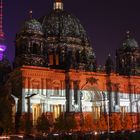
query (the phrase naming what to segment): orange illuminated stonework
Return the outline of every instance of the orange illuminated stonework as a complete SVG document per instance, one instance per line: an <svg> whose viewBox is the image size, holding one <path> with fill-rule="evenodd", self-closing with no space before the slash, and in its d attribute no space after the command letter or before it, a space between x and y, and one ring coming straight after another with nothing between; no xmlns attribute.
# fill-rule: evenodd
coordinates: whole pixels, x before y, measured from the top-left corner
<svg viewBox="0 0 140 140"><path fill-rule="evenodd" d="M20 31L16 34L15 45L15 58L12 72L8 75L8 79L6 83L9 90L9 94L12 94L16 101L16 118L17 124L20 123L20 119L25 119L27 114L27 118L32 121L34 126L35 126L39 117L43 114L47 116L52 124L60 117L64 118L73 116L77 121L77 129L103 131L107 129L116 130L140 128L140 49L136 40L127 33L125 38L116 51L116 61L114 66L114 64L109 53L105 64L103 67L98 65L93 47L88 38L86 31L77 18L63 9L63 4L62 0L55 0L53 10L47 15L42 17L39 21L31 16L30 19L25 21ZM126 122L132 122L129 124Z"/></svg>
<svg viewBox="0 0 140 140"><path fill-rule="evenodd" d="M63 70L59 70L47 68L32 66L23 66L19 69L15 69L12 73L10 78L12 83L17 85L13 87L13 91L18 92L14 94L16 95L20 91L18 91L21 87L19 99L23 100L22 101L21 108L22 115L28 113L28 109L26 97L35 94L34 96L30 98L30 104L31 118L35 124L38 117L44 112L52 122L62 114L68 113L75 113L76 117L80 122L79 117L81 120L81 113L83 114L82 116L83 120L89 114L94 120L99 120L104 113L106 115L110 114L110 119L117 117L111 115L115 114L119 114L121 118L124 116L129 115L133 122L133 128L137 128L139 114L138 109L139 104L138 104L137 100L140 96L140 76L121 76L117 74L113 73L108 75L102 72L87 72L79 70L71 70L67 72ZM114 129L120 129L118 128L111 128Z"/></svg>
<svg viewBox="0 0 140 140"><path fill-rule="evenodd" d="M59 87L61 89L65 89L65 81L68 76L71 83L71 87L69 88L73 89L74 88L72 82L74 81L78 81L79 85L79 90L88 90L88 87L94 87L102 91L107 91L107 86L108 82L111 82L112 91L116 91L115 86L118 86L118 88L120 92L125 94L130 92L136 94L140 93L140 86L139 88L140 82L140 77L138 76L130 76L132 77L126 76L121 76L114 73L113 73L109 76L104 73L96 72L88 72L72 70L66 73L65 72L64 70L58 70L46 68L29 66L24 66L19 70L22 72L23 84L23 88L30 88L35 89L33 88L44 89L51 89L55 87Z"/></svg>

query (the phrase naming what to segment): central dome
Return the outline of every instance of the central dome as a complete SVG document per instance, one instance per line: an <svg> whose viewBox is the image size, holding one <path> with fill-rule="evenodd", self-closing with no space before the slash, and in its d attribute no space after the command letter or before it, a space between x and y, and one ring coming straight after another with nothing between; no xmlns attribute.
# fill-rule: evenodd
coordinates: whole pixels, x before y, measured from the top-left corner
<svg viewBox="0 0 140 140"><path fill-rule="evenodd" d="M65 11L59 10L53 10L50 14L50 15L45 17L42 24L46 35L47 37L51 36L55 36L70 37L74 37L78 38L83 39L86 37L86 33L83 27L80 23L80 22L77 18L70 14Z"/></svg>
<svg viewBox="0 0 140 140"><path fill-rule="evenodd" d="M80 23L80 22L76 17L71 14L70 14L63 10L57 9L54 10L52 10L52 11L48 16L44 16L41 20L42 25L44 33L47 39L49 46L50 46L52 42L54 46L54 44L63 43L77 45L89 47L90 45L87 37L86 32L83 27Z"/></svg>

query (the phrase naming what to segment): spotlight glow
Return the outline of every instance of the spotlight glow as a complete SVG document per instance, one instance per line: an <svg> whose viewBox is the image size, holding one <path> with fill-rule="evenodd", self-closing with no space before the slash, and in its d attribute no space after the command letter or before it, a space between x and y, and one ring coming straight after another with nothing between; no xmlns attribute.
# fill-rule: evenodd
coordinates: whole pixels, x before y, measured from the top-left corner
<svg viewBox="0 0 140 140"><path fill-rule="evenodd" d="M0 52L4 52L6 50L6 46L1 44L0 45Z"/></svg>
<svg viewBox="0 0 140 140"><path fill-rule="evenodd" d="M2 61L3 57L3 53L0 52L0 61Z"/></svg>

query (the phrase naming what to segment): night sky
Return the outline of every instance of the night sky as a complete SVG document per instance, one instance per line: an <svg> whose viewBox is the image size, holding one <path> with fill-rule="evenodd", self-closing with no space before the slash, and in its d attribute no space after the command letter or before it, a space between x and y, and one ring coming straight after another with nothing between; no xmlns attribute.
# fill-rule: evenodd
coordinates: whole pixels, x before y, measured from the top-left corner
<svg viewBox="0 0 140 140"><path fill-rule="evenodd" d="M130 30L132 32L132 36L140 43L140 0L63 0L64 5L64 9L68 12L74 15L80 20L82 25L84 26L91 41L92 45L97 57L97 63L103 65L108 54L110 53L113 59L115 58L115 50L120 46L121 42L125 37L126 30ZM53 8L53 0L4 0L4 31L6 35L5 39L5 43L7 47L6 53L11 62L13 61L14 57L14 45L15 35L20 29L25 19L29 17L28 11L32 9L33 13L33 17L38 19L43 16L48 14Z"/></svg>

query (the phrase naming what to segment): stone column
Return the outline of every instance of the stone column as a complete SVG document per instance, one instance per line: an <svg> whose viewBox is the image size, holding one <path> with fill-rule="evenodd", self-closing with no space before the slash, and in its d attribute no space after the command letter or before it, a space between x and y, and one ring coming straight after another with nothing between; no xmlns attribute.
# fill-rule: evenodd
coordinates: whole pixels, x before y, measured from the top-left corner
<svg viewBox="0 0 140 140"><path fill-rule="evenodd" d="M28 78L27 77L23 77L22 80L23 80L22 83L22 112L25 112L25 96L28 92L27 86L28 84Z"/></svg>
<svg viewBox="0 0 140 140"><path fill-rule="evenodd" d="M43 95L47 96L46 95L46 89L47 91L46 86L46 78L44 78L43 81L44 87L43 91Z"/></svg>
<svg viewBox="0 0 140 140"><path fill-rule="evenodd" d="M76 106L77 104L77 108L78 107L76 111L79 112L81 112L81 91L79 89L79 80L78 82L77 80L73 82L74 88L73 87L74 93L74 102Z"/></svg>
<svg viewBox="0 0 140 140"><path fill-rule="evenodd" d="M64 93L63 82L62 80L60 81L61 85L61 89L60 87L61 92L60 90L61 96L65 96L64 95L63 91Z"/></svg>
<svg viewBox="0 0 140 140"><path fill-rule="evenodd" d="M44 95L45 95L46 83L46 79L45 78L41 78L41 94Z"/></svg>
<svg viewBox="0 0 140 140"><path fill-rule="evenodd" d="M48 94L47 96L48 93L48 88L49 90L48 85L48 79L45 79L45 85L46 89L45 94L47 98Z"/></svg>
<svg viewBox="0 0 140 140"><path fill-rule="evenodd" d="M69 78L69 76L70 75L66 74L65 86L66 92L66 111L68 114L71 110L72 112L72 93L71 90L72 92L71 86L71 82Z"/></svg>
<svg viewBox="0 0 140 140"><path fill-rule="evenodd" d="M133 110L132 105L133 107L132 100L132 86L129 82L128 87L129 93L128 91L129 95L130 107L130 112L131 114Z"/></svg>
<svg viewBox="0 0 140 140"><path fill-rule="evenodd" d="M54 105L50 104L50 112L53 112L53 106Z"/></svg>
<svg viewBox="0 0 140 140"><path fill-rule="evenodd" d="M107 96L109 101L109 108L108 106L109 110L109 115L113 112L113 108L112 95L112 86L111 79L110 75L107 75L106 80Z"/></svg>
<svg viewBox="0 0 140 140"><path fill-rule="evenodd" d="M31 79L32 78L28 77L28 93L26 94L31 94Z"/></svg>
<svg viewBox="0 0 140 140"><path fill-rule="evenodd" d="M115 84L114 87L115 85L115 106L116 106L120 107L120 103L119 90L119 84Z"/></svg>
<svg viewBox="0 0 140 140"><path fill-rule="evenodd" d="M63 106L60 104L59 105L59 112L61 115L62 109L61 107Z"/></svg>

